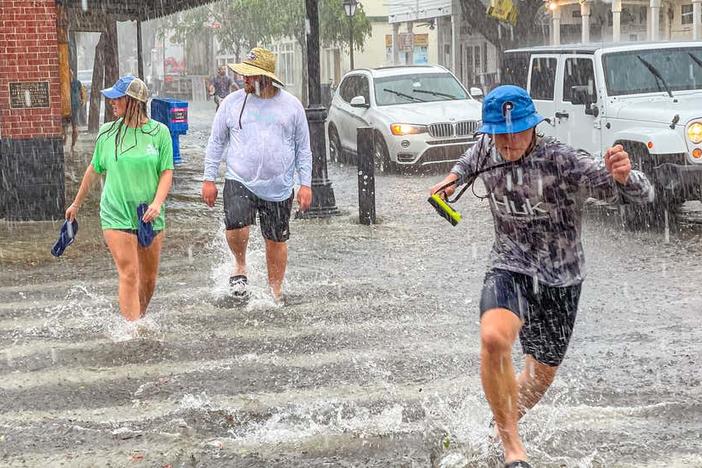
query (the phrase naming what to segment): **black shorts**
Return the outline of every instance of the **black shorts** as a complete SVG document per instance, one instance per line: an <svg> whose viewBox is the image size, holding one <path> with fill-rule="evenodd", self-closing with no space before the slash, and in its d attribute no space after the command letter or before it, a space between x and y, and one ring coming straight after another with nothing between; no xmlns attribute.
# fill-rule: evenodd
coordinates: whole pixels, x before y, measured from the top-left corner
<svg viewBox="0 0 702 468"><path fill-rule="evenodd" d="M286 200L278 202L264 200L258 197L241 183L227 178L225 182L224 195L225 226L227 230L239 229L256 223L256 214L258 213L261 226L261 233L265 239L278 242L286 242L289 238L289 224L292 208L294 193Z"/></svg>
<svg viewBox="0 0 702 468"><path fill-rule="evenodd" d="M539 282L531 276L500 269L488 270L485 277L481 297L480 308L481 318L485 311L496 308L503 308L511 311L523 321L519 336L524 354L531 355L539 362L554 367L560 365L565 355L574 327L581 288L581 284L565 287L552 287Z"/></svg>
<svg viewBox="0 0 702 468"><path fill-rule="evenodd" d="M116 228L115 228L111 230L113 230L127 233L129 234L138 235L138 230L136 229ZM154 230L154 237L158 235L162 231L158 230Z"/></svg>

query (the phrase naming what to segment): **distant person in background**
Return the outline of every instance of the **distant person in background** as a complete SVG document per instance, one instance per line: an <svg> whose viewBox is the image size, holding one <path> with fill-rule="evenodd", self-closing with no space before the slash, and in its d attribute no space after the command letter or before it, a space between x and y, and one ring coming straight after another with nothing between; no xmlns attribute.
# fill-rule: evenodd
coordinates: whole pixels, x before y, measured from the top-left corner
<svg viewBox="0 0 702 468"><path fill-rule="evenodd" d="M78 124L82 126L87 125L87 107L89 98L87 86L81 82L80 87L80 107L78 115Z"/></svg>
<svg viewBox="0 0 702 468"><path fill-rule="evenodd" d="M209 80L208 91L209 96L213 97L216 106L217 111L222 100L233 91L240 89L239 87L233 79L227 75L225 66L219 66L217 74Z"/></svg>
<svg viewBox="0 0 702 468"><path fill-rule="evenodd" d="M73 70L70 70L70 89L71 111L70 118L64 119L63 124L63 144L66 145L67 135L67 128L70 124L72 131L71 152L74 152L75 146L78 136L78 131L77 127L79 120L79 116L83 102L83 94L82 85L78 79L74 75Z"/></svg>
<svg viewBox="0 0 702 468"><path fill-rule="evenodd" d="M234 90L243 89L245 86L245 81L243 77L239 74L238 73L234 73L234 80L235 86Z"/></svg>
<svg viewBox="0 0 702 468"><path fill-rule="evenodd" d="M104 238L113 257L119 277L119 306L122 316L129 321L135 321L144 316L155 289L165 225L164 203L171 187L174 168L172 142L169 130L165 125L148 117L146 106L149 94L148 89L143 81L130 75L122 76L111 88L102 90L117 119L102 126L98 135L92 160L86 171L75 199L65 212L65 218L70 221L74 220L94 180L104 174L105 178L100 203L100 220Z"/></svg>

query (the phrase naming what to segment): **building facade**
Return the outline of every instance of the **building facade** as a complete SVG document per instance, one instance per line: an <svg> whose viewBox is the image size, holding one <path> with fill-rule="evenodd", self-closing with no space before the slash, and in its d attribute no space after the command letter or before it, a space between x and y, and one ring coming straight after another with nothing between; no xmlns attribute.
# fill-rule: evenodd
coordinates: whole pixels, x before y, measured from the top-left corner
<svg viewBox="0 0 702 468"><path fill-rule="evenodd" d="M546 2L538 19L543 35L541 44L554 44L600 42L612 42L670 40L702 40L702 0L610 0L606 2L601 0L552 0ZM388 0L389 20L397 32L401 27L411 31L420 22L433 21L438 32L437 39L437 63L451 69L465 86L480 86L486 91L500 80L497 48L470 25L462 15L461 0ZM506 34L510 34L511 28L506 25L499 29ZM399 51L395 50L395 63L402 63L399 57ZM401 47L399 36L395 42Z"/></svg>
<svg viewBox="0 0 702 468"><path fill-rule="evenodd" d="M64 206L64 160L61 119L70 112L70 101L66 110L60 87L65 80L60 79L59 56L67 61L68 46L67 37L60 41L58 24L59 18L55 0L37 0L30 2L0 0L0 217L9 220L42 220L62 217Z"/></svg>
<svg viewBox="0 0 702 468"><path fill-rule="evenodd" d="M388 0L362 0L361 5L371 24L371 32L361 47L354 47L354 68L372 68L395 64L440 63L440 49L438 39L440 31L433 17L420 18L415 22L399 22L393 23L389 10ZM302 50L295 38L288 37L267 46L278 55L277 74L285 84L288 91L299 97L303 96L302 85L304 72ZM340 81L342 76L350 70L350 52L348 46L321 47L320 54L320 77L323 90L333 89ZM235 54L215 52L215 61L217 65L236 62ZM393 36L395 30L398 34L398 40L402 40L396 62L393 59ZM219 48L215 41L214 50L218 52Z"/></svg>

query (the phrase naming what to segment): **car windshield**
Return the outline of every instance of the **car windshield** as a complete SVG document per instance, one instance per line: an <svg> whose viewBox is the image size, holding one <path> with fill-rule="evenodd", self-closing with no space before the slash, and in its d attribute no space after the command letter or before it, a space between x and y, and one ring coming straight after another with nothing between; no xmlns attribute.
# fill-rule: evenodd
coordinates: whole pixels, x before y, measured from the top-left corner
<svg viewBox="0 0 702 468"><path fill-rule="evenodd" d="M673 92L683 90L702 89L702 48L689 48L682 49L670 49L640 50L612 53L602 56L608 95L613 96L648 93L661 91L666 92L666 86Z"/></svg>
<svg viewBox="0 0 702 468"><path fill-rule="evenodd" d="M467 93L456 79L450 73L432 73L430 74L408 74L378 78L374 80L376 102L378 106L404 104L412 102L419 102L442 101L460 99L469 99Z"/></svg>

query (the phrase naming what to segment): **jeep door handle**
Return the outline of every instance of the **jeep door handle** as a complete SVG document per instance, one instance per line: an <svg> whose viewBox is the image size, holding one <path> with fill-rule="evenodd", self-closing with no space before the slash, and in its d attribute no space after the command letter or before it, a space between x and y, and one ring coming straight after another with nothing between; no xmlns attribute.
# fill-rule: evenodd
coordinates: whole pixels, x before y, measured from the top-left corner
<svg viewBox="0 0 702 468"><path fill-rule="evenodd" d="M555 115L555 117L560 119L561 118L568 118L569 116L570 115L566 112L556 112Z"/></svg>

